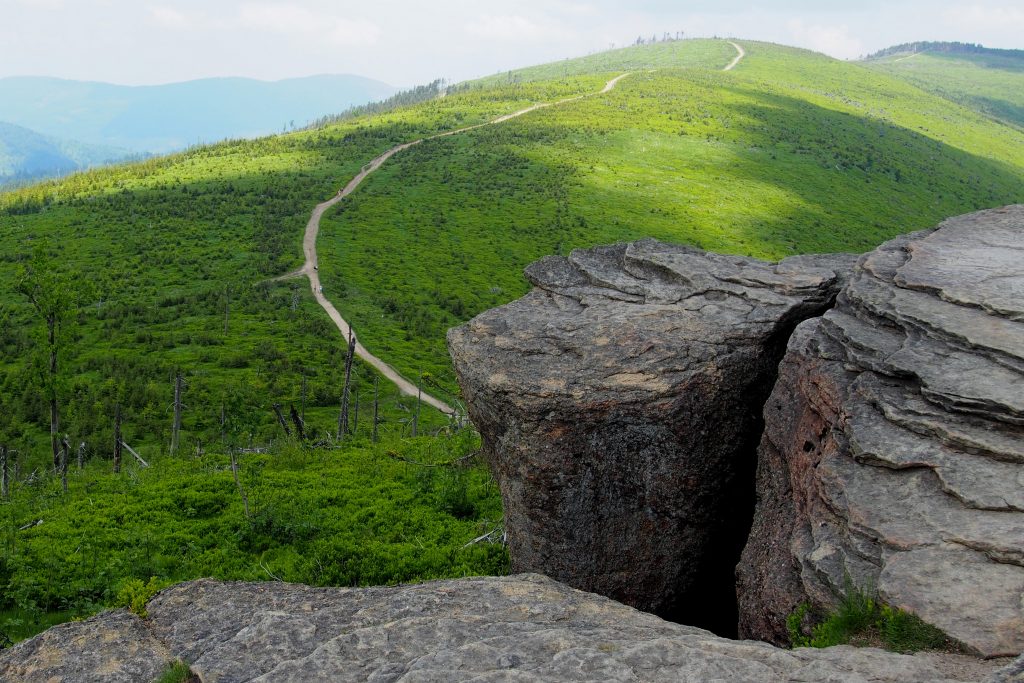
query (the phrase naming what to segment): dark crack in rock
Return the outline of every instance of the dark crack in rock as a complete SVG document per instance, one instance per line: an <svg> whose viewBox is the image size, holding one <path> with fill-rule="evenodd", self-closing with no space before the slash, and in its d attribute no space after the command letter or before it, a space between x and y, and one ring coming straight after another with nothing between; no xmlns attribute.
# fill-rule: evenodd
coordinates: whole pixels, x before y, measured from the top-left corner
<svg viewBox="0 0 1024 683"><path fill-rule="evenodd" d="M885 602L912 611L983 656L1018 655L1024 648L1024 205L954 217L933 230L896 238L861 258L833 311L801 325L793 335L774 390L767 403L757 485L759 501L750 540L738 570L742 636L785 642L785 616L803 601L825 608L833 606L847 583L878 592Z"/></svg>
<svg viewBox="0 0 1024 683"><path fill-rule="evenodd" d="M485 313L449 333L449 346L472 420L483 436L485 452L502 490L513 571L535 571L677 621L709 627L720 633L735 633L733 568L745 541L753 508L753 477L763 402L769 393L790 332L798 322L828 309L855 258L847 255L798 256L775 263L708 253L693 248L647 240L573 252L569 258L547 257L528 267L525 275L537 287L522 299Z"/></svg>

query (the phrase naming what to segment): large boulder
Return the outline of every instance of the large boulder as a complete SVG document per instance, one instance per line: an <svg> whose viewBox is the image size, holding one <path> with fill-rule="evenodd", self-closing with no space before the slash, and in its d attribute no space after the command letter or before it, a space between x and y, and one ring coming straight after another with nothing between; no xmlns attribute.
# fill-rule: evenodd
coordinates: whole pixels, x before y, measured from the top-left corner
<svg viewBox="0 0 1024 683"><path fill-rule="evenodd" d="M763 407L791 331L803 319L821 314L831 304L854 257L843 255L793 257L776 263L708 253L692 248L648 240L573 252L568 258L548 257L530 266L525 273L536 289L521 299L485 313L449 333L448 343L471 418L482 435L485 453L500 485L513 570L541 572L572 585L675 620L735 633L733 570L746 537L753 506L753 475Z"/></svg>
<svg viewBox="0 0 1024 683"><path fill-rule="evenodd" d="M148 605L149 618L143 623L121 612L112 614L142 629L132 638L109 618L59 627L0 655L0 680L33 683L129 680L144 683L154 680L152 642L186 662L200 681L223 683L257 682L278 683L393 681L421 682L482 681L553 682L592 681L699 682L830 681L834 683L979 681L998 665L947 655L899 655L872 649L781 650L765 643L729 641L696 628L673 624L596 595L584 593L537 575L434 582L410 586L359 589L319 588L278 583L227 583L205 580L178 585L157 595ZM46 643L47 667L26 667L25 657L43 651L39 644ZM55 669L53 664L84 655L75 668ZM134 678L119 677L118 672L137 671Z"/></svg>
<svg viewBox="0 0 1024 683"><path fill-rule="evenodd" d="M797 328L780 369L779 381L766 405L757 481L759 500L750 539L737 572L742 636L786 642L785 617L801 602L828 610L850 587L877 592L884 602L909 610L983 656L1014 655L1024 651L1024 206L1015 206L949 219L936 229L901 237L862 257L834 310Z"/></svg>

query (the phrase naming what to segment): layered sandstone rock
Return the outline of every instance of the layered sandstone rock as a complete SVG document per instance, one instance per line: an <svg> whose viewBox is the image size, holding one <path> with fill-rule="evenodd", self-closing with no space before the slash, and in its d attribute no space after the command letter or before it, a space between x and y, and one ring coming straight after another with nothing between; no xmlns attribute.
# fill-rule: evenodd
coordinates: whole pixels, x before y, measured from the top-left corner
<svg viewBox="0 0 1024 683"><path fill-rule="evenodd" d="M828 609L850 585L878 592L884 602L912 611L983 656L1018 655L1024 648L1024 207L1016 206L949 219L937 229L900 237L862 257L834 310L797 328L780 369L779 381L767 403L757 482L759 501L750 540L738 570L741 635L781 642L786 640L785 616L801 601Z"/></svg>
<svg viewBox="0 0 1024 683"><path fill-rule="evenodd" d="M0 655L0 680L26 683L124 680L143 683L153 680L166 656L183 659L202 682L231 683L252 682L479 681L562 682L585 681L725 681L743 683L798 681L935 683L980 680L997 665L939 655L904 656L871 649L781 650L763 643L728 641L702 630L670 623L593 594L582 593L538 575L434 582L412 586L355 589L317 588L277 583L225 583L206 580L182 584L161 593L150 602L145 623L123 612L108 613L93 621L61 626Z"/></svg>
<svg viewBox="0 0 1024 683"><path fill-rule="evenodd" d="M502 491L513 571L535 571L667 617L728 632L735 624L732 571L746 536L753 504L753 476L762 405L771 388L786 341L795 324L830 307L853 256L800 256L775 263L707 253L696 249L648 240L573 252L569 258L548 257L530 266L525 275L537 287L523 299L487 312L449 333L449 346L468 407Z"/></svg>

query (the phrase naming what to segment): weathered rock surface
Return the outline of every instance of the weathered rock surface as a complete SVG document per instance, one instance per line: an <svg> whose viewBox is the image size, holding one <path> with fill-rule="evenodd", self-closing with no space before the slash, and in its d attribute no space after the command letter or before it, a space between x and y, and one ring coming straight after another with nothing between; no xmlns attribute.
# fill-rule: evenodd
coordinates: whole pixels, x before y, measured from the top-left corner
<svg viewBox="0 0 1024 683"><path fill-rule="evenodd" d="M753 476L762 405L771 388L786 341L795 324L828 308L855 257L843 255L793 257L776 264L647 240L573 252L569 258L548 257L528 267L525 275L537 287L523 299L487 312L449 333L449 346L468 407L502 491L513 571L534 571L666 617L727 632L735 629L733 568L745 540L753 505Z"/></svg>
<svg viewBox="0 0 1024 683"><path fill-rule="evenodd" d="M153 637L139 618L123 610L106 612L90 619L58 625L31 639L18 644L8 650L0 650L0 682L46 683L64 682L87 683L133 683L153 681L173 658L165 646Z"/></svg>
<svg viewBox="0 0 1024 683"><path fill-rule="evenodd" d="M1016 655L1024 651L1024 205L951 218L934 230L900 237L861 258L834 310L797 328L780 369L779 380L766 406L757 482L759 501L750 540L737 572L742 636L785 641L785 617L800 601L830 607L847 584L876 589L884 601L915 613L984 656Z"/></svg>
<svg viewBox="0 0 1024 683"><path fill-rule="evenodd" d="M596 595L580 592L536 574L507 577L434 582L413 586L355 589L320 588L274 583L224 583L206 580L177 585L151 600L146 628L136 635L139 642L162 641L173 655L186 661L204 683L350 681L450 682L455 681L631 681L762 683L766 681L901 682L979 681L997 665L948 655L903 656L872 649L781 650L764 643L730 641L695 628L673 624ZM153 680L152 669L138 669L134 678L106 677L111 661L121 666L150 662L153 656L122 636L103 643L108 633L122 634L116 623L133 620L121 611L90 622L60 627L0 655L0 680L35 681ZM77 638L84 638L92 645L88 656L74 672L23 668L25 653L42 651L45 642L51 662L82 653Z"/></svg>

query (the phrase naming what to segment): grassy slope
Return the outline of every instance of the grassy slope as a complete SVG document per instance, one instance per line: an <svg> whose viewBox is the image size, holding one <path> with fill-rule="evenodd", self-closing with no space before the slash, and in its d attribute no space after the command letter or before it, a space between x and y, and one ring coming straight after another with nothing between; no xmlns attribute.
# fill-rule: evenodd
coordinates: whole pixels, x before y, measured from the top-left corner
<svg viewBox="0 0 1024 683"><path fill-rule="evenodd" d="M12 442L23 451L22 478L45 461L45 408L31 383L28 359L37 345L27 304L12 291L19 263L39 243L47 244L62 266L76 269L98 285L101 300L84 311L63 366L71 369L65 428L103 454L111 437L109 415L114 400L126 404L128 440L155 460L155 470L109 478L103 461L72 477L67 497L46 476L16 486L14 504L1 505L3 609L26 610L37 628L41 609L78 611L109 600L121 580L153 573L165 580L205 574L252 579L267 572L307 582L387 581L501 568L504 555L485 552L462 563L457 550L498 510L484 472L473 469L460 484L391 461L377 449L304 456L299 466L251 455L243 460L243 483L277 513L244 521L222 457L175 461L158 456L168 439L171 372L179 366L188 374L185 448L219 442L220 403L229 407L228 441L265 440L276 433L268 403L298 401L301 374L309 377L309 421L318 433L332 428L340 383L341 343L302 283L266 281L299 265L301 234L312 205L331 195L368 160L397 142L481 121L537 102L597 91L619 68L634 71L614 90L463 135L430 141L396 156L324 221L320 250L325 291L354 323L369 347L408 375L429 370L443 386L454 387L442 339L446 328L525 291L521 267L541 255L580 246L650 235L738 253L775 257L798 251L867 248L888 237L969 209L1022 200L1022 134L886 75L797 50L744 41L750 56L729 74L718 71L735 53L722 41L684 41L589 57L601 71L545 81L545 66L459 89L443 99L322 129L250 142L228 143L142 164L97 171L0 195L0 286L11 323L0 329L0 410L28 427ZM393 447L416 457L447 457L457 453L431 438ZM423 516L423 530L370 545L387 525L421 529L402 515ZM365 554L380 569L352 576L336 569ZM396 433L407 416L392 395L386 403L388 427ZM467 509L459 500L473 503L462 527L434 515ZM322 498L339 488L353 493L344 506ZM358 371L364 412L372 373ZM448 558L449 564L415 564L418 556ZM225 288L231 301L228 331L223 330ZM112 568L90 579L90 566ZM45 524L18 531L37 518Z"/></svg>
<svg viewBox="0 0 1024 683"><path fill-rule="evenodd" d="M312 206L331 195L369 159L397 143L599 87L603 78L585 77L557 83L462 93L411 109L316 130L249 142L223 144L140 164L100 170L0 195L0 287L5 293L0 314L0 384L0 442L18 450L11 501L0 501L0 632L23 638L49 625L117 601L118 588L128 579L166 581L207 575L254 579L274 576L310 583L386 582L505 571L507 555L501 546L462 547L500 518L500 501L485 469L424 469L390 461L388 451L431 462L461 455L467 444L438 437L396 443L396 435L408 431L411 405L383 382L383 447L352 447L300 457L278 444L273 457L241 455L242 479L254 508L252 520L239 517L241 503L226 467L223 447L280 438L269 405L299 403L301 375L308 377L307 429L318 434L334 428L342 366L342 342L301 281L267 281L300 265L302 232ZM40 244L46 245L60 268L75 270L97 286L97 301L82 311L60 364L68 374L62 401L62 424L74 443L85 439L94 458L83 473L72 471L67 495L47 472L46 410L33 379L33 359L40 340L27 303L13 291L20 263ZM188 455L201 443L209 454L198 459L161 457L169 440L171 377L177 367L187 374L183 447ZM124 404L125 436L155 467L140 471L129 458L121 476L109 476L113 403ZM360 438L368 438L372 372L358 364L356 390L361 400ZM432 430L447 420L424 408L420 427ZM228 417L224 442L218 417L223 404ZM225 290L230 301L228 329L224 331Z"/></svg>
<svg viewBox="0 0 1024 683"><path fill-rule="evenodd" d="M703 44L686 42L657 45L659 62L671 49L684 56L697 46L706 54L705 68L643 70L626 77L614 91L460 136L434 141L399 155L368 181L360 192L326 219L321 235L322 277L369 345L406 373L428 370L452 385L443 339L446 329L480 311L526 292L521 267L539 256L577 247L650 235L718 250L774 258L801 251L865 250L901 232L926 227L948 215L1024 199L1024 135L894 78L804 51L744 41L749 55L732 73L716 71L733 55L709 52ZM633 69L643 48L623 52Z"/></svg>
<svg viewBox="0 0 1024 683"><path fill-rule="evenodd" d="M97 305L86 310L63 365L71 369L65 423L74 440L84 439L102 452L110 438L110 415L117 399L126 404L128 439L151 455L168 443L170 380L176 367L189 377L185 430L188 447L217 438L220 402L243 393L262 407L252 427L258 441L272 437L275 429L269 403L299 402L302 374L308 377L307 395L316 432L332 429L340 388L343 350L336 332L311 297L304 281L269 282L301 264L301 236L312 205L331 195L368 160L395 144L432 132L477 123L537 102L588 91L605 82L599 77L584 77L563 82L466 92L410 109L313 131L246 142L223 144L140 164L98 170L0 195L0 253L8 265L0 273L0 284L13 324L0 329L0 403L29 427L29 442L40 445L45 408L32 386L28 357L37 345L26 300L13 292L20 262L42 242L61 266L85 274L99 289ZM357 391L369 399L372 372L359 367ZM395 393L385 384L392 424L398 416ZM224 332L225 305L230 311L228 331Z"/></svg>
<svg viewBox="0 0 1024 683"><path fill-rule="evenodd" d="M950 100L975 109L993 118L1024 129L1024 59L994 55L944 54L923 52L911 55L899 55L864 62L866 67L901 78L923 89Z"/></svg>

